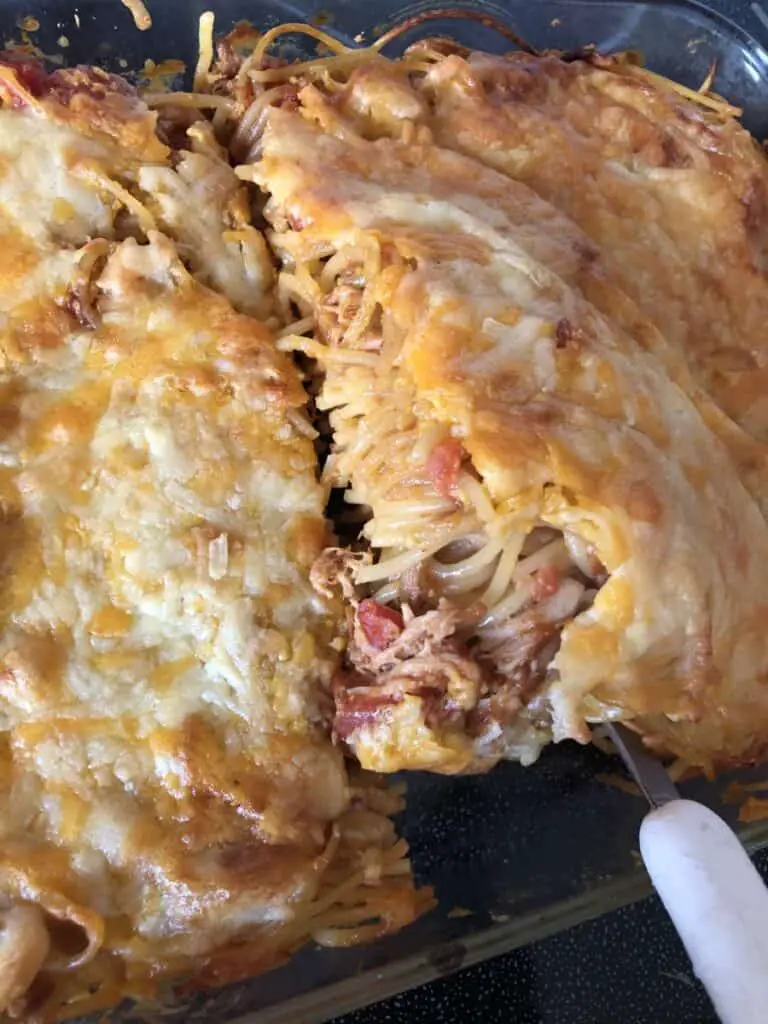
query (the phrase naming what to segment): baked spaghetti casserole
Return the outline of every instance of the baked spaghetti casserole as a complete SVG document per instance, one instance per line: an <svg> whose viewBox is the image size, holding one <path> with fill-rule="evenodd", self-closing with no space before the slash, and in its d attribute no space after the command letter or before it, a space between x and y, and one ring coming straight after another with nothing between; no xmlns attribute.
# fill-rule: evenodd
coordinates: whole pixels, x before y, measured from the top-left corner
<svg viewBox="0 0 768 1024"><path fill-rule="evenodd" d="M703 770L764 759L768 740L768 603L762 577L768 554L766 279L766 157L707 82L696 94L647 72L626 56L472 53L446 39L423 40L392 61L375 45L352 49L308 26L324 55L289 64L271 50L288 25L258 36L242 26L214 44L212 15L204 15L193 90L145 93L93 66L51 71L24 53L0 59L0 389L0 612L0 1009L8 1018L48 1021L237 979L278 964L306 941L348 946L397 930L429 907L391 822L400 798L369 771L483 772L503 758L532 763L548 741L589 740L591 724L622 719L657 750Z"/></svg>

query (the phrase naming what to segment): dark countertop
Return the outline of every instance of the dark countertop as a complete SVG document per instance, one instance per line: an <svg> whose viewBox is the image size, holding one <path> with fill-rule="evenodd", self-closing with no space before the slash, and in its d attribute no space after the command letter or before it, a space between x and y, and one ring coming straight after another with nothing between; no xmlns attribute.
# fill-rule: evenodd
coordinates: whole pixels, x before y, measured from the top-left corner
<svg viewBox="0 0 768 1024"><path fill-rule="evenodd" d="M718 1019L694 975L684 950L657 897L649 898L557 935L339 1019L336 1024L460 1024L472 1021L494 1024L620 1024L717 1024ZM768 883L768 851L764 850L754 860Z"/></svg>

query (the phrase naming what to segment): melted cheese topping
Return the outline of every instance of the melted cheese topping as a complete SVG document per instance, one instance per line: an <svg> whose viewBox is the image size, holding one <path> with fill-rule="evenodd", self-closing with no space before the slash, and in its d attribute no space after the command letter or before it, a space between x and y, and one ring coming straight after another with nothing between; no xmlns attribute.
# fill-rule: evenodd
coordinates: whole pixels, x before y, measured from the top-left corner
<svg viewBox="0 0 768 1024"><path fill-rule="evenodd" d="M89 91L63 99L55 93L20 110L0 109L0 571L4 580L0 602L0 887L3 899L36 903L45 917L32 919L30 954L1 1007L50 1019L108 1005L126 994L150 993L155 975L193 970L198 984L217 983L274 963L318 928L344 943L329 917L328 885L353 891L363 859L370 883L387 876L387 856L400 874L388 891L392 909L360 911L363 919L405 921L418 912L393 832L375 813L346 845L343 818L352 795L342 757L328 739L322 703L335 660L331 611L309 585L309 568L328 539L305 393L291 360L276 352L267 326L234 310L268 311L271 270L263 240L249 224L243 190L211 135L191 128L192 148L172 168L148 110L109 92L95 115ZM59 946L54 918L77 925L77 952ZM51 931L50 951L34 939L43 922Z"/></svg>
<svg viewBox="0 0 768 1024"><path fill-rule="evenodd" d="M472 150L473 109L489 101L475 84L474 67L455 60L414 86L409 64L368 63L330 100L312 83L300 92L300 111L270 110L261 163L239 171L268 190L276 244L294 281L321 254L363 285L368 332L344 335L350 353L315 348L327 374L321 404L331 410L339 451L331 465L337 484L351 484L349 499L374 509L366 532L376 546L420 553L437 537L447 543L460 512L424 479L423 460L439 429L460 440L488 493L487 517L504 515L524 533L534 521L545 522L590 545L611 575L590 608L567 627L538 710L545 710L554 739L588 737L585 723L616 715L636 720L651 739L698 763L751 758L768 735L768 642L762 629L768 607L761 576L768 549L767 524L745 486L761 499L766 477L755 469L754 452L722 414L710 362L714 334L687 341L688 309L700 301L703 273L678 225L675 254L687 267L680 321L672 314L661 284L671 272L643 234L643 222L627 221L642 254L614 274L614 264L628 255L599 216L616 217L610 186L595 186L593 218L585 232L576 223L582 178L563 197L553 184L544 200L524 182L539 182L533 156L518 176L516 165L543 141L526 134L504 164L495 137L481 155L507 173L490 169L461 150ZM380 769L418 761L419 730L408 729L406 701L384 711L373 730L360 729L355 750ZM768 174L742 131L728 126L721 138L763 188ZM734 292L730 315L716 326L743 346L757 344L738 309L738 277L727 275L726 286ZM368 451L367 409L392 431L392 438ZM511 133L518 109L500 89L494 108ZM686 145L706 165L703 137L717 132L697 123ZM604 172L617 175L628 195L642 196L648 184L614 167ZM325 270L314 292L305 282L301 299L323 315ZM744 279L750 303L767 301L763 275ZM702 181L728 194L727 182L705 165ZM486 515L474 496L463 505L467 515ZM658 117L671 103L653 96L648 102ZM443 770L451 770L455 752L445 749ZM652 273L656 290L646 295L642 282ZM513 756L520 756L521 736L511 736ZM443 105L443 77L455 88ZM604 262L589 232L608 248ZM639 300L653 306L654 319L644 316ZM541 733L521 745L536 750ZM546 74L546 60L532 75Z"/></svg>
<svg viewBox="0 0 768 1024"><path fill-rule="evenodd" d="M719 121L670 90L659 89L635 68L605 67L547 57L535 60L520 52L501 59L477 52L467 59L453 54L433 64L418 88L422 109L415 123L427 126L438 144L465 153L523 183L575 221L588 237L587 252L598 250L602 264L656 330L638 323L638 337L662 359L673 377L695 401L707 423L730 448L744 482L766 511L768 504L768 407L765 402L766 354L758 341L767 312L765 211L768 203L768 178L764 156L736 120ZM600 279L580 282L591 302L612 317L616 315L616 299L605 300ZM386 117L378 116L379 129L389 127Z"/></svg>

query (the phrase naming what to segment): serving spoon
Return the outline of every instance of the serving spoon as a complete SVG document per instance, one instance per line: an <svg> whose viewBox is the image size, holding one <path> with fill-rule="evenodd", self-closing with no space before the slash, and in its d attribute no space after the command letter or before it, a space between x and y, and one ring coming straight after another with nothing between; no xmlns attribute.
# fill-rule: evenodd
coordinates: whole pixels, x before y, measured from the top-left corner
<svg viewBox="0 0 768 1024"><path fill-rule="evenodd" d="M723 1024L766 1024L768 1020L768 890L733 830L718 815L701 803L681 798L662 764L647 749L638 735L619 723L605 726L625 764L652 807L641 824L639 835L640 854L650 877L690 957L695 974L702 981Z"/></svg>

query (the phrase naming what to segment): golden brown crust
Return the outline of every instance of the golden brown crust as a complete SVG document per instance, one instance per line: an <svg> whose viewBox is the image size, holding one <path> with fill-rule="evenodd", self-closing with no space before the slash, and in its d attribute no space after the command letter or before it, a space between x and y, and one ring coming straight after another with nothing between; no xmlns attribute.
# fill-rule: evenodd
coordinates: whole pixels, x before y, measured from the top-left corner
<svg viewBox="0 0 768 1024"><path fill-rule="evenodd" d="M602 263L687 366L704 391L748 436L711 413L713 426L731 446L754 493L764 502L766 471L766 416L762 401L765 354L760 327L768 311L765 277L767 242L764 213L768 199L766 160L754 141L733 118L718 119L670 90L661 90L636 67L599 67L578 61L568 64L554 57L532 59L523 54L501 59L477 54L468 61L453 55L428 76L424 88L430 100L429 124L438 140L522 181L575 220L600 250Z"/></svg>

